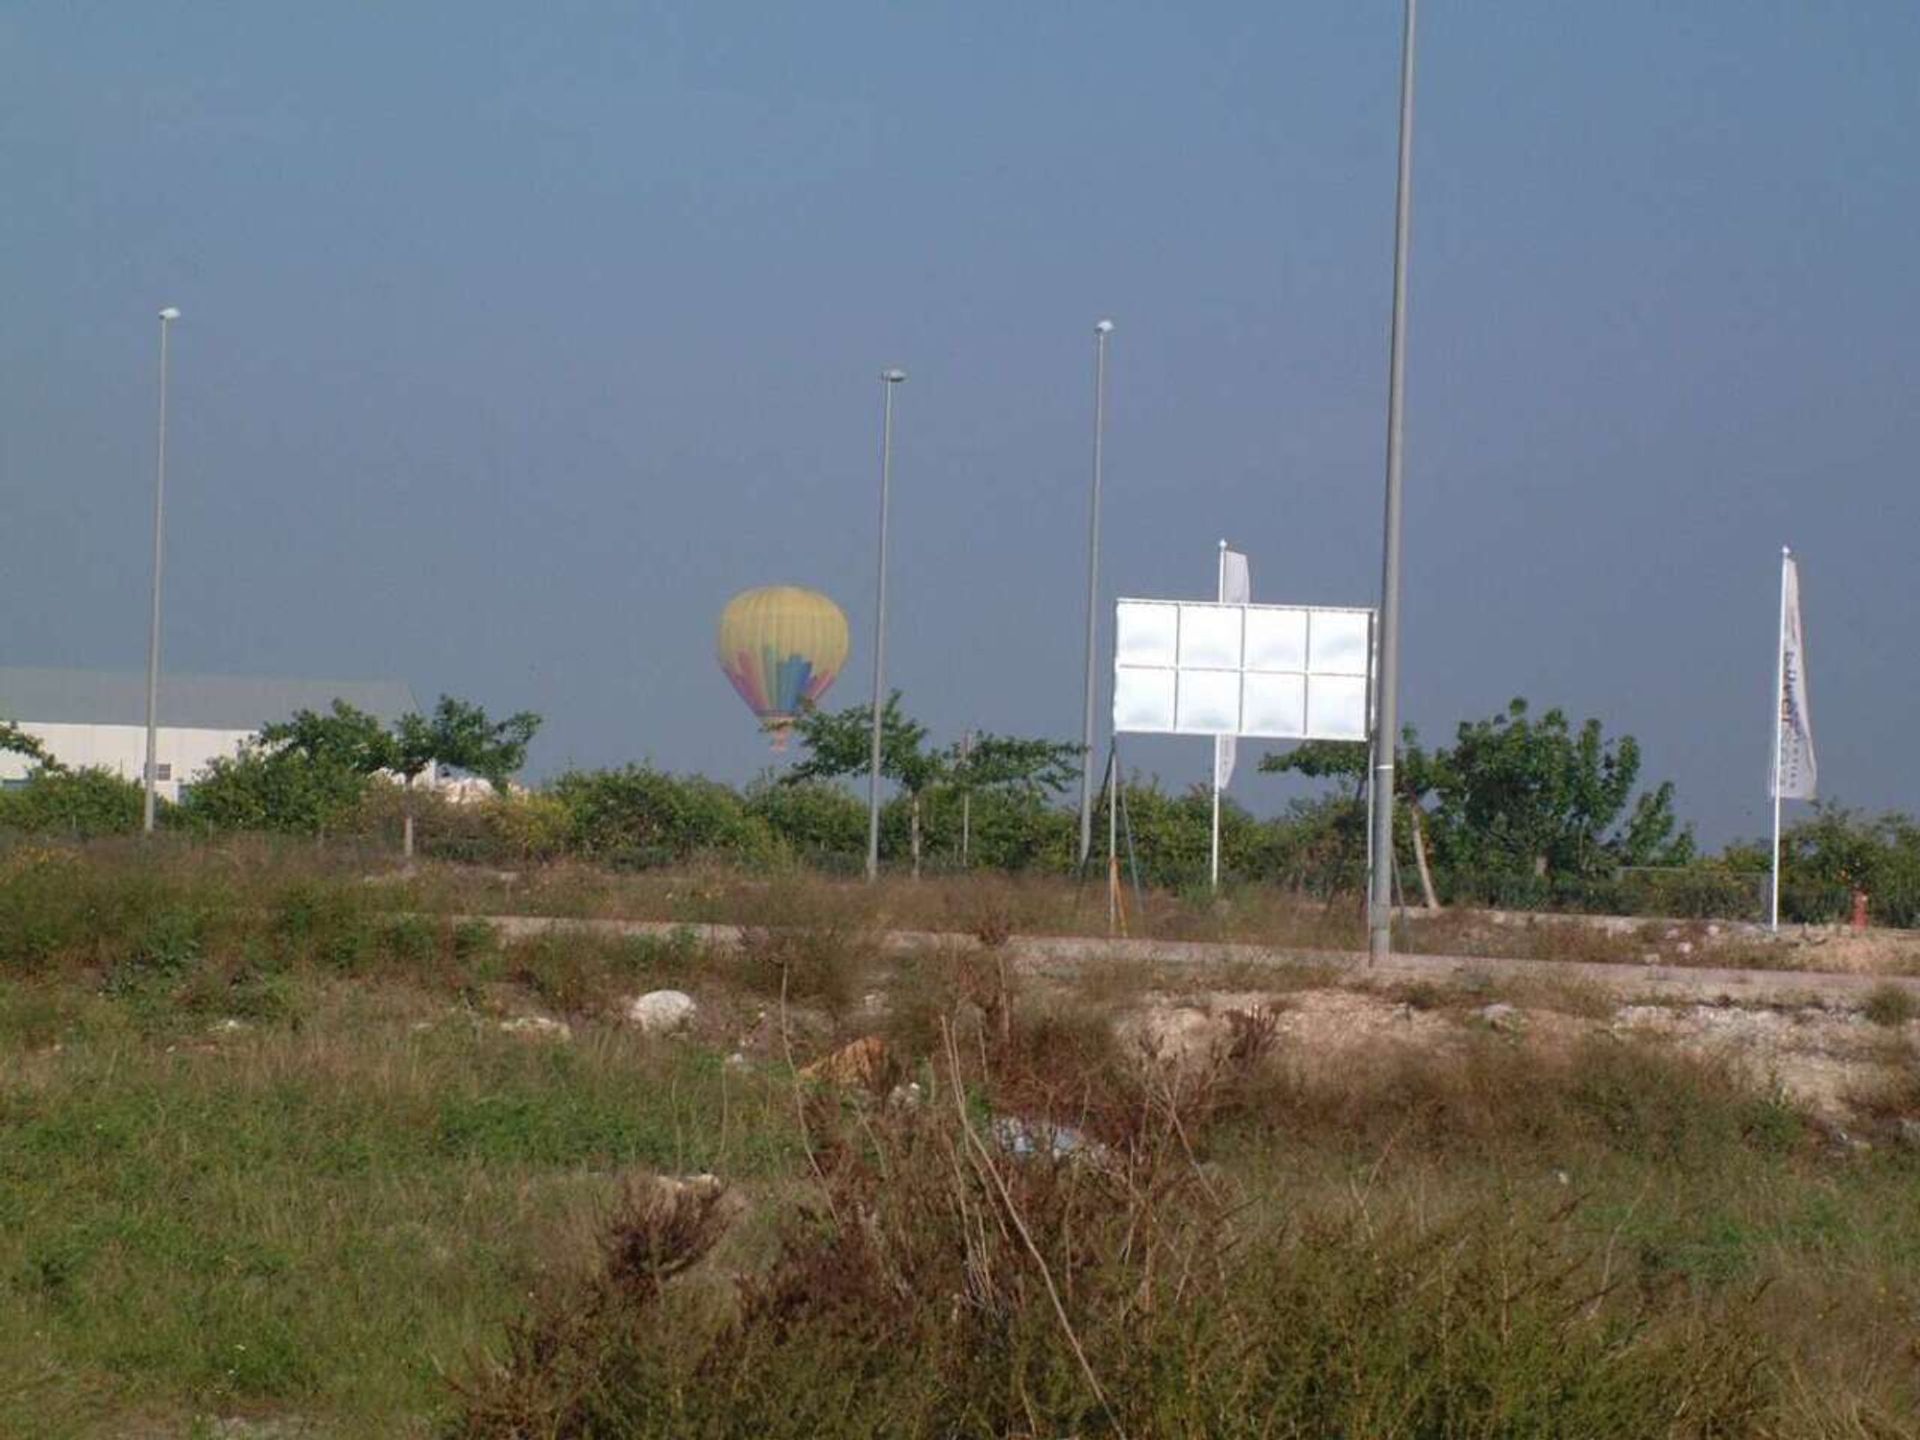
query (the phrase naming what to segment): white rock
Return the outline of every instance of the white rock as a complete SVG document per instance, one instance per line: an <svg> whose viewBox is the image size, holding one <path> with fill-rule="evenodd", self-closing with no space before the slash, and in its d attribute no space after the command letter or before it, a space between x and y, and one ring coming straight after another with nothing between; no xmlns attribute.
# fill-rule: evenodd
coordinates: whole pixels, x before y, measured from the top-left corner
<svg viewBox="0 0 1920 1440"><path fill-rule="evenodd" d="M630 1003L626 1012L628 1021L637 1025L647 1034L672 1034L683 1030L692 1022L698 1007L692 997L678 990L659 990L639 996Z"/></svg>
<svg viewBox="0 0 1920 1440"><path fill-rule="evenodd" d="M1515 1032L1524 1027L1524 1017L1516 1007L1503 1001L1484 1006L1476 1012L1479 1019L1492 1029L1503 1032Z"/></svg>
<svg viewBox="0 0 1920 1440"><path fill-rule="evenodd" d="M659 1189L672 1193L706 1196L718 1195L726 1189L726 1183L714 1174L707 1171L693 1174L677 1176L664 1175L653 1177L652 1183Z"/></svg>

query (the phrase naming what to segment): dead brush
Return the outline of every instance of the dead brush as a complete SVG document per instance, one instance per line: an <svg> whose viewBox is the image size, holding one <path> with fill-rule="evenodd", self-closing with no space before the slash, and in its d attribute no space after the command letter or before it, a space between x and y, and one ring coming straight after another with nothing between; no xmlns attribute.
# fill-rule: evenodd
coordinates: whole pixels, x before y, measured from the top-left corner
<svg viewBox="0 0 1920 1440"><path fill-rule="evenodd" d="M619 1242L624 1287L603 1277L584 1305L554 1307L545 1326L524 1331L493 1379L467 1391L456 1435L485 1440L744 1435L869 1440L898 1435L1103 1436L1329 1434L1566 1434L1605 1440L1770 1433L1773 1364L1741 1296L1707 1303L1683 1285L1646 1285L1572 1221L1582 1202L1562 1192L1439 1208L1368 1182L1342 1203L1256 1207L1193 1157L1207 1138L1206 1099L1136 1088L1137 1124L1111 1145L1012 1149L992 1119L1012 1112L998 1070L977 1074L947 1029L931 1102L913 1111L858 1112L818 1105L805 1116L821 1164L816 1188L780 1218L772 1261L739 1281L728 1313L693 1324L675 1305L684 1288L660 1282L709 1242L709 1211L642 1211L637 1234ZM1245 1067L1223 1046L1216 1075Z"/></svg>
<svg viewBox="0 0 1920 1440"><path fill-rule="evenodd" d="M1904 1037L1888 1036L1876 1047L1880 1070L1876 1079L1853 1085L1846 1097L1849 1106L1857 1113L1893 1131L1902 1138L1910 1127L1920 1120L1920 1047Z"/></svg>
<svg viewBox="0 0 1920 1440"><path fill-rule="evenodd" d="M620 1205L608 1225L604 1251L605 1280L631 1299L648 1302L657 1297L664 1284L697 1264L721 1238L729 1221L729 1188L716 1177L708 1175L679 1180L654 1177L628 1182Z"/></svg>
<svg viewBox="0 0 1920 1440"><path fill-rule="evenodd" d="M1011 1043L1013 1016L1017 993L1015 976L1003 946L988 946L985 951L954 956L959 999L977 1006L982 1015L984 1030L1003 1049Z"/></svg>
<svg viewBox="0 0 1920 1440"><path fill-rule="evenodd" d="M1234 1064L1245 1065L1261 1063L1269 1057L1277 1043L1279 1022L1278 1015L1270 1006L1262 1004L1249 1009L1232 1009L1225 1014L1230 1029L1225 1059Z"/></svg>
<svg viewBox="0 0 1920 1440"><path fill-rule="evenodd" d="M947 926L972 936L983 948L994 949L1004 946L1016 931L1015 901L1007 882L983 877L974 881L966 890L948 890L945 917Z"/></svg>
<svg viewBox="0 0 1920 1440"><path fill-rule="evenodd" d="M879 959L879 944L876 932L831 924L793 928L752 928L742 931L738 947L723 961L735 981L749 991L794 1003L817 1005L833 1016L843 1015L857 1003L864 981Z"/></svg>
<svg viewBox="0 0 1920 1440"><path fill-rule="evenodd" d="M962 1080L992 1098L1000 1110L1032 1120L1069 1125L1109 1143L1121 1143L1139 1130L1145 1105L1144 1069L1123 1051L1107 1014L1051 997L1010 1006L999 1014L1000 1028L985 1033L975 1051L961 1050Z"/></svg>
<svg viewBox="0 0 1920 1440"><path fill-rule="evenodd" d="M516 942L506 951L505 966L508 979L532 992L544 1004L563 1013L581 1015L605 1008L612 1000L612 986L603 943L593 937L555 932Z"/></svg>
<svg viewBox="0 0 1920 1440"><path fill-rule="evenodd" d="M612 1375L631 1375L636 1337L660 1326L658 1314L670 1281L691 1269L709 1254L729 1225L728 1188L712 1176L680 1181L657 1176L629 1182L605 1227L600 1262L589 1274L561 1280L536 1301L530 1314L509 1324L502 1355L494 1362L472 1361L467 1378L453 1381L461 1415L449 1434L477 1440L514 1440L529 1436L584 1437L602 1433L596 1404Z"/></svg>

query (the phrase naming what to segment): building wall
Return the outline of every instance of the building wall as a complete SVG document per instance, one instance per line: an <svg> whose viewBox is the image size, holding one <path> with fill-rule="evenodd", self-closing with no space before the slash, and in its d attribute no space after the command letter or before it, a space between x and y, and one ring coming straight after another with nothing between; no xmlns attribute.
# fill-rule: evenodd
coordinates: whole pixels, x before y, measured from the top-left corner
<svg viewBox="0 0 1920 1440"><path fill-rule="evenodd" d="M70 768L101 767L136 782L142 779L146 733L143 725L61 724L22 722L18 728L38 739L58 761ZM161 773L155 789L163 799L177 802L182 785L215 758L234 754L242 742L252 737L253 731L162 726L157 731L157 761ZM0 782L23 779L31 768L25 757L0 751Z"/></svg>

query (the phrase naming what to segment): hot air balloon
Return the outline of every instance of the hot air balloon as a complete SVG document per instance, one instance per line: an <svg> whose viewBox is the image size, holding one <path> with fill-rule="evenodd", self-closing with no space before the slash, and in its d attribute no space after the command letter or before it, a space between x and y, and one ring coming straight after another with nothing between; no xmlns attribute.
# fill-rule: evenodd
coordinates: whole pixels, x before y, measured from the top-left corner
<svg viewBox="0 0 1920 1440"><path fill-rule="evenodd" d="M746 590L731 598L719 619L717 651L718 661L736 690L771 734L774 751L784 750L795 718L819 699L837 677L849 654L849 626L845 614L829 597L810 589L783 585Z"/></svg>

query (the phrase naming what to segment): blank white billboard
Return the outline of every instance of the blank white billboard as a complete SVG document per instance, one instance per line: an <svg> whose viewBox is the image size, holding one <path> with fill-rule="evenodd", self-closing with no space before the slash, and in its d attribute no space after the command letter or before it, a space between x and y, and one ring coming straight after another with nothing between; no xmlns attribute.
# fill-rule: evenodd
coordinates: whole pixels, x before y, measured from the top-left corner
<svg viewBox="0 0 1920 1440"><path fill-rule="evenodd" d="M1280 606L1122 599L1117 602L1113 723L1116 733L1165 733L1283 739L1366 740L1369 728L1373 612L1365 609Z"/></svg>

